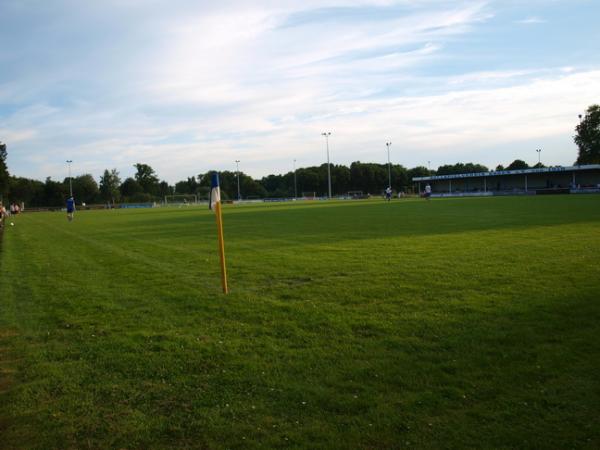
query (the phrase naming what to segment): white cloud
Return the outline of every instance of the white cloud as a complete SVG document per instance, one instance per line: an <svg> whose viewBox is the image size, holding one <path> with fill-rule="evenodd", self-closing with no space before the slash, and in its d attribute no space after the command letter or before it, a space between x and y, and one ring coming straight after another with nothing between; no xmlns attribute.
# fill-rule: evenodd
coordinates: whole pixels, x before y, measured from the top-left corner
<svg viewBox="0 0 600 450"><path fill-rule="evenodd" d="M304 1L285 1L208 3L190 1L184 9L171 8L161 17L151 13L145 2L129 2L121 12L132 21L125 35L107 35L92 45L87 58L70 58L64 67L48 67L47 73L24 73L22 77L0 83L0 99L20 106L0 118L0 134L9 144L10 171L21 175L64 177L64 159L74 159L74 170L99 175L104 168L118 167L124 177L133 172L132 164L145 161L171 182L211 168L232 169L236 159L242 160L242 169L256 176L290 169L292 158L300 165L320 164L323 160L322 130L332 130L332 161L346 164L354 160L384 160L386 140L392 139L394 160L409 166L424 163L427 159L456 160L490 146L571 134L572 118L600 93L600 71L565 68L463 69L444 77L426 69L433 64L455 64L457 54L447 50L494 14L487 2L407 1ZM499 156L483 154L477 162L489 163ZM324 8L347 8L339 17ZM102 16L108 7L96 5L95 15ZM573 157L556 155L557 163L571 161ZM305 20L292 20L300 14ZM122 7L115 0L111 7Z"/></svg>
<svg viewBox="0 0 600 450"><path fill-rule="evenodd" d="M525 25L529 25L546 23L546 20L542 19L538 17L527 17L529 18L522 19L515 22L516 23Z"/></svg>
<svg viewBox="0 0 600 450"><path fill-rule="evenodd" d="M283 117L283 112L306 106L303 99L280 99L278 103L256 105L204 123L182 122L167 131L151 120L146 123L125 122L111 131L107 125L105 132L114 136L110 139L102 138L73 149L71 153L59 149L45 160L73 158L78 171L90 171L97 174L107 167L117 166L124 174L132 173L132 163L144 161L155 167L160 175L172 181L211 168L232 169L234 159L241 159L243 170L255 175L289 170L289 162L296 157L301 165L318 164L323 161L323 144L320 132L326 129L332 131L331 146L332 162L348 163L354 160L383 160L385 155L383 142L390 139L394 142L393 161L410 166L421 164L426 160L449 161L460 160L462 155L480 151L496 145L572 134L577 112L582 110L589 98L600 96L600 71L580 72L565 75L558 71L559 75L534 78L518 86L457 91L437 95L375 99L339 99L320 105L329 115L305 118L291 116L281 123L265 120L265 116ZM190 141L181 143L165 142L164 138L180 132L197 133ZM67 128L58 117L39 133L43 136ZM574 159L574 154L546 154L548 160L567 163ZM492 165L498 163L498 155L482 155L478 161ZM64 168L58 163L55 176L59 177ZM40 163L38 153L35 162Z"/></svg>

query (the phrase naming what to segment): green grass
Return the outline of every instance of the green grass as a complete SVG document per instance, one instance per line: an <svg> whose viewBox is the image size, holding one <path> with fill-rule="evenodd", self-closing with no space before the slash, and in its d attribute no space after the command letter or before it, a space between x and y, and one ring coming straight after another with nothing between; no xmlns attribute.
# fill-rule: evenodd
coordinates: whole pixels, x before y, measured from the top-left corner
<svg viewBox="0 0 600 450"><path fill-rule="evenodd" d="M214 216L202 208L79 212L72 224L60 213L24 214L5 230L0 252L0 449L92 448L96 449L275 448L600 448L600 196L558 196L463 199L312 203L225 207L224 216L231 295L221 295Z"/></svg>

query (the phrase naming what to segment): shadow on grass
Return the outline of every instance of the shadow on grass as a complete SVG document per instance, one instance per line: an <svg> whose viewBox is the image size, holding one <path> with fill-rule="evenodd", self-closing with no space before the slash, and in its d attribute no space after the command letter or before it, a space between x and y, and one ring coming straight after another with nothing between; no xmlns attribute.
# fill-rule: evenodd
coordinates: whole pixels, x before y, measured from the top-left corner
<svg viewBox="0 0 600 450"><path fill-rule="evenodd" d="M189 317L202 312L201 305L172 305L173 320L158 330L138 315L135 328L111 331L110 316L95 317L108 331L102 341L85 335L81 327L57 330L64 359L58 358L50 344L44 351L39 368L29 368L30 377L21 409L13 409L4 441L8 448L49 448L52 442L68 442L72 447L115 448L129 441L144 449L164 442L165 448L186 447L187 439L209 446L236 447L240 445L273 447L285 435L299 448L393 448L402 439L423 448L593 448L599 437L595 412L600 401L597 389L600 311L590 292L568 299L558 294L538 301L500 305L492 311L464 310L441 302L386 311L387 321L368 311L343 308L315 310L272 302L252 303L237 299L210 310L210 322L200 333L198 326L206 317L190 322ZM38 398L46 400L38 404L27 404ZM54 370L46 372L43 364L50 364ZM445 311L444 319L431 313ZM38 344L32 335L29 344Z"/></svg>

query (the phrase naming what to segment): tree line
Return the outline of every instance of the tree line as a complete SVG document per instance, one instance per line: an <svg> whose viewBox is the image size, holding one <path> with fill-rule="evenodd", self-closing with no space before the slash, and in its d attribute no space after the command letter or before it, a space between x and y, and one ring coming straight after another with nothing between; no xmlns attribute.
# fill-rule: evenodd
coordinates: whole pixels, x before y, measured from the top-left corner
<svg viewBox="0 0 600 450"><path fill-rule="evenodd" d="M179 194L196 195L206 200L210 187L210 172L194 174L172 185L160 178L152 167L143 163L135 164L135 175L122 180L117 169L106 169L97 182L91 174L83 174L57 182L49 177L42 181L10 175L6 164L7 150L6 145L0 142L0 197L6 202L22 202L31 207L53 207L62 206L69 195L71 182L74 195L79 204L162 201L167 195ZM239 189L243 199L278 198L300 196L307 193L325 196L328 190L327 163L322 165L302 168L282 174L272 174L256 180L243 172L239 172ZM356 161L349 165L331 165L332 194L343 195L350 191L361 191L365 194L380 194L388 185L388 165ZM600 164L600 105L591 105L576 128L575 142L579 148L579 155L575 164ZM443 165L434 170L419 166L410 169L400 165L390 165L392 190L408 192L413 188L412 177L484 172L489 170L486 166L474 163L457 163L452 165ZM220 175L222 198L235 199L238 195L238 173L224 170ZM498 165L495 170L513 170L531 168L525 161L517 159L506 166ZM533 168L546 167L539 162Z"/></svg>
<svg viewBox="0 0 600 450"><path fill-rule="evenodd" d="M61 207L70 194L71 185L77 203L95 204L100 203L143 202L161 201L168 195L195 195L202 199L207 199L210 188L210 171L188 177L172 185L161 180L153 168L147 164L137 162L135 176L122 179L116 169L106 169L98 181L89 173L58 181L53 180L49 177L42 181L21 177L7 176L7 187L4 197L13 202L23 202L30 207ZM422 165L409 169L401 165L391 165L388 172L388 164L366 163L356 161L349 166L341 165L331 165L332 194L343 195L351 191L360 191L366 194L380 194L387 186L390 173L392 190L408 192L413 188L412 178L440 174L471 173L489 171L486 166L471 163L440 166L437 170L430 170ZM298 168L295 173L272 174L256 180L243 172L239 173L239 186L242 199L278 198L308 195L325 196L328 190L327 173L327 164L317 166ZM238 195L238 174L234 171L221 171L220 175L221 191L223 199L236 199ZM506 167L507 170L529 168L525 162L517 160Z"/></svg>
<svg viewBox="0 0 600 450"><path fill-rule="evenodd" d="M202 199L207 199L210 188L210 171L198 174L193 174L174 184L161 180L155 170L149 164L137 163L134 176L122 179L117 169L106 169L98 181L90 174L79 175L59 181L54 180L49 177L44 181L21 177L7 175L3 197L11 202L23 202L30 207L55 207L63 205L70 194L71 185L77 203L95 204L100 203L143 202L161 201L168 195L195 195ZM276 198L309 195L324 195L327 191L327 164L297 169L294 184L294 173L270 175L257 179L239 171L239 188L242 198L247 199ZM332 186L334 195L341 195L353 190L374 194L380 193L388 185L388 166L384 164L353 162L350 167L343 165L331 165ZM412 185L412 177L430 175L430 171L424 167L408 169L400 165L391 165L392 187L396 190L408 190ZM238 195L238 174L234 171L221 171L220 175L221 193L223 199L236 199Z"/></svg>

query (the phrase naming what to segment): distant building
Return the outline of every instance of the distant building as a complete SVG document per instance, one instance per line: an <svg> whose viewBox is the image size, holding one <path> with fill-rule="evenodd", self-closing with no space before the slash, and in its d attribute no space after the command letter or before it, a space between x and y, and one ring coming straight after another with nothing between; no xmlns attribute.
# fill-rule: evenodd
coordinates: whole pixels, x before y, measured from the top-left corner
<svg viewBox="0 0 600 450"><path fill-rule="evenodd" d="M555 167L497 171L420 177L412 178L419 192L423 192L425 186L428 182L432 189L432 197L449 196L517 195L568 193L600 193L600 164L566 167Z"/></svg>

